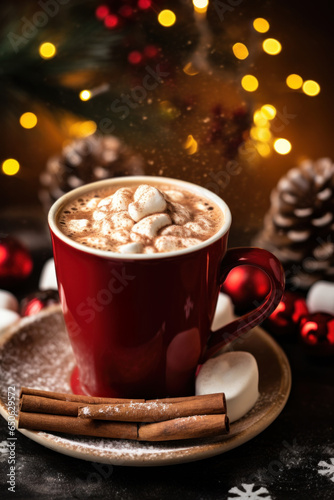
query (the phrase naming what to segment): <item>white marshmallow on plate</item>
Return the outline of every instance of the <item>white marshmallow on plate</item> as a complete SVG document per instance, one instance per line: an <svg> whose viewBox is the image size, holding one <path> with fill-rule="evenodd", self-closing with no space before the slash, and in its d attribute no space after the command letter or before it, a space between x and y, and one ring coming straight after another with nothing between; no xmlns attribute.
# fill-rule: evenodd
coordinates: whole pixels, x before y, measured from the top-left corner
<svg viewBox="0 0 334 500"><path fill-rule="evenodd" d="M259 395L258 387L259 377L257 362L253 355L247 352L238 351L227 352L206 361L203 365L196 379L196 395L212 394L223 392L225 393L227 408L227 414L231 423L244 416L255 404Z"/></svg>
<svg viewBox="0 0 334 500"><path fill-rule="evenodd" d="M0 309L0 330L1 330L8 327L18 321L20 318L19 314L17 312L7 309Z"/></svg>
<svg viewBox="0 0 334 500"><path fill-rule="evenodd" d="M334 283L323 281L318 281L311 287L308 293L306 300L307 306L310 313L324 312L329 314L334 315Z"/></svg>
<svg viewBox="0 0 334 500"><path fill-rule="evenodd" d="M4 309L11 310L17 312L19 309L19 305L17 300L15 296L11 293L5 290L0 290L0 309Z"/></svg>
<svg viewBox="0 0 334 500"><path fill-rule="evenodd" d="M231 322L236 319L234 312L233 304L230 297L226 294L222 293L219 293L216 309L214 317L211 328L212 331L215 331Z"/></svg>
<svg viewBox="0 0 334 500"><path fill-rule="evenodd" d="M52 289L57 290L58 287L57 282L55 267L54 259L50 259L48 260L47 260L43 267L40 278L39 283L39 289L42 290Z"/></svg>

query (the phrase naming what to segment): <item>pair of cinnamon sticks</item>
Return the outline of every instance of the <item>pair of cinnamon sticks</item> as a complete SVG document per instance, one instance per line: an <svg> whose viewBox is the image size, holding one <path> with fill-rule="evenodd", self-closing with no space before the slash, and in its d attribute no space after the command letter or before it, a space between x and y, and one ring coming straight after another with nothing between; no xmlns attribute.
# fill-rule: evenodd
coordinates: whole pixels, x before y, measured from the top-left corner
<svg viewBox="0 0 334 500"><path fill-rule="evenodd" d="M22 387L20 398L19 420L18 427L28 429L100 437L126 439L142 441L163 441L210 437L229 433L229 422L226 412L226 401L223 393L179 398L172 398L152 400L136 399L103 398L44 391Z"/></svg>

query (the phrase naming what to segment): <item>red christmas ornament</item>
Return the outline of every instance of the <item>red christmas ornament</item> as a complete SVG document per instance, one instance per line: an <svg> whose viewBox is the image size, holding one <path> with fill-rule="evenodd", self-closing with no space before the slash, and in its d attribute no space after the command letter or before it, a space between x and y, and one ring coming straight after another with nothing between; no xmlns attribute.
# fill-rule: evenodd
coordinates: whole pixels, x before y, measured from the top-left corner
<svg viewBox="0 0 334 500"><path fill-rule="evenodd" d="M282 299L275 310L264 323L269 332L276 335L283 335L296 334L298 331L298 326L302 317L308 314L308 311L305 299L298 295L291 292L285 291Z"/></svg>
<svg viewBox="0 0 334 500"><path fill-rule="evenodd" d="M33 262L30 254L26 248L17 240L14 238L8 236L3 238L0 237L0 287L5 288L10 287L17 282L23 280L29 276L33 267Z"/></svg>
<svg viewBox="0 0 334 500"><path fill-rule="evenodd" d="M46 307L55 304L59 303L59 293L55 290L44 290L42 291L38 291L29 295L24 299L22 300L21 305L21 316L30 316L36 314Z"/></svg>
<svg viewBox="0 0 334 500"><path fill-rule="evenodd" d="M300 322L300 338L304 346L312 353L317 355L326 356L334 354L334 316L326 313L313 313L302 318Z"/></svg>
<svg viewBox="0 0 334 500"><path fill-rule="evenodd" d="M229 295L235 307L235 312L238 314L243 314L253 309L263 302L270 290L270 283L266 274L253 266L246 265L237 267L230 272L222 286L221 291Z"/></svg>

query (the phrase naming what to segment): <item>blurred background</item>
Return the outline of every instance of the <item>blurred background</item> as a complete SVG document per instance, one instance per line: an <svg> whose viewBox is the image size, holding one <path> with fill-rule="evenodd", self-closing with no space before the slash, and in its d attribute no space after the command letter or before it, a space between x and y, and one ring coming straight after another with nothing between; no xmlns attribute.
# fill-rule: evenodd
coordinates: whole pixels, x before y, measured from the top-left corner
<svg viewBox="0 0 334 500"><path fill-rule="evenodd" d="M1 1L0 88L2 135L0 150L0 238L12 237L24 245L39 268L52 253L45 219L50 204L65 192L84 183L108 177L141 173L174 177L197 183L210 189L226 200L234 217L229 245L249 245L262 228L265 215L270 206L270 193L282 176L304 160L333 156L331 121L333 113L331 56L333 51L331 3L325 1L318 4L282 1L212 0L129 0L95 1L44 0L38 1L21 0L14 2ZM308 190L302 196L302 207L308 206Z"/></svg>

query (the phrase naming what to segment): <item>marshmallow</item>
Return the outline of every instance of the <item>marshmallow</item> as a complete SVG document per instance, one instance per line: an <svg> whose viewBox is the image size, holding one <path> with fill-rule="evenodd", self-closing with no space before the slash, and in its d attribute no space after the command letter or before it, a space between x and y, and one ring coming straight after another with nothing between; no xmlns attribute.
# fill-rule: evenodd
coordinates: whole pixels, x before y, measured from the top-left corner
<svg viewBox="0 0 334 500"><path fill-rule="evenodd" d="M0 309L0 330L4 329L18 321L20 317L18 313L8 309Z"/></svg>
<svg viewBox="0 0 334 500"><path fill-rule="evenodd" d="M0 290L0 309L13 310L11 311L17 312L19 309L19 305L17 300L15 296L11 293L5 290Z"/></svg>
<svg viewBox="0 0 334 500"><path fill-rule="evenodd" d="M321 312L330 314L334 316L334 283L323 281L318 281L311 287L308 293L306 300L307 306L310 313L314 313Z"/></svg>
<svg viewBox="0 0 334 500"><path fill-rule="evenodd" d="M156 253L156 249L154 247L150 246L146 246L144 249L144 253L147 254L151 254Z"/></svg>
<svg viewBox="0 0 334 500"><path fill-rule="evenodd" d="M132 227L132 232L145 236L150 239L155 237L161 228L172 223L171 219L168 215L163 213L153 214L155 215L148 216L141 220Z"/></svg>
<svg viewBox="0 0 334 500"><path fill-rule="evenodd" d="M159 252L165 252L177 250L181 248L182 248L182 244L180 244L180 239L176 237L170 236L161 236L157 238L155 242L155 246Z"/></svg>
<svg viewBox="0 0 334 500"><path fill-rule="evenodd" d="M134 202L129 204L128 211L130 216L133 220L137 222L149 215L159 213L165 211L167 207L166 201L162 193L158 189L151 186L145 185L141 185L136 191L134 195Z"/></svg>
<svg viewBox="0 0 334 500"><path fill-rule="evenodd" d="M178 203L170 202L168 204L168 210L169 208L171 218L174 224L180 225L184 225L185 224L191 219L191 215L188 209Z"/></svg>
<svg viewBox="0 0 334 500"><path fill-rule="evenodd" d="M259 374L256 359L249 352L236 351L234 352L227 352L210 359L204 363L196 379L196 395L211 394L225 392L227 407L227 413L231 423L244 416L255 404L259 395L258 388Z"/></svg>
<svg viewBox="0 0 334 500"><path fill-rule="evenodd" d="M88 225L88 220L86 219L74 219L70 221L68 221L68 226L71 231L76 232L82 232Z"/></svg>
<svg viewBox="0 0 334 500"><path fill-rule="evenodd" d="M203 226L198 223L194 222L189 222L185 224L186 229L187 228L195 235L204 236L209 233L208 232Z"/></svg>
<svg viewBox="0 0 334 500"><path fill-rule="evenodd" d="M57 290L58 287L57 282L55 267L54 259L49 259L44 265L41 274L39 282L39 289L42 290L52 289Z"/></svg>
<svg viewBox="0 0 334 500"><path fill-rule="evenodd" d="M188 248L188 247L198 245L198 244L202 243L202 240L195 238L183 238L181 241L183 247Z"/></svg>
<svg viewBox="0 0 334 500"><path fill-rule="evenodd" d="M223 293L219 293L217 304L213 321L211 328L212 331L215 331L230 323L236 318L234 314L234 310L233 305L231 299L228 295Z"/></svg>
<svg viewBox="0 0 334 500"><path fill-rule="evenodd" d="M111 234L111 238L115 241L119 242L120 243L128 243L129 241L129 232L123 229L118 229L120 230L113 230Z"/></svg>
<svg viewBox="0 0 334 500"><path fill-rule="evenodd" d="M160 236L166 236L168 235L183 238L191 237L192 235L191 231L183 226L175 225L170 225L161 230L160 234L162 235Z"/></svg>
<svg viewBox="0 0 334 500"><path fill-rule="evenodd" d="M107 213L105 209L107 207L101 207L100 210L95 210L93 213L93 219L98 222L105 218L107 215Z"/></svg>
<svg viewBox="0 0 334 500"><path fill-rule="evenodd" d="M142 244L140 243L130 243L122 245L121 245L118 249L120 253L129 253L131 254L142 253L144 248Z"/></svg>
<svg viewBox="0 0 334 500"><path fill-rule="evenodd" d="M167 196L170 201L177 202L182 202L184 199L184 195L181 191L173 190L167 190L163 192L167 195Z"/></svg>
<svg viewBox="0 0 334 500"><path fill-rule="evenodd" d="M120 211L113 214L110 218L110 220L116 229L121 228L130 230L133 227L134 223L127 211Z"/></svg>

